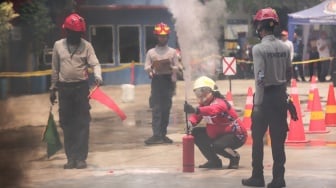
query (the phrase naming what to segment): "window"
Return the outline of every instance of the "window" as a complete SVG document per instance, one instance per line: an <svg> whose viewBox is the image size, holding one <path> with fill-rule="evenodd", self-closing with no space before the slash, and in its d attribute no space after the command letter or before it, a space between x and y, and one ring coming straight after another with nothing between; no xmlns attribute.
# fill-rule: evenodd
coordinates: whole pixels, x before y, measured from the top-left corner
<svg viewBox="0 0 336 188"><path fill-rule="evenodd" d="M98 59L101 63L114 63L113 58L113 37L112 26L95 26L91 28L91 32L90 34L91 38L91 42L92 44Z"/></svg>
<svg viewBox="0 0 336 188"><path fill-rule="evenodd" d="M155 47L155 46L157 42L157 40L154 34L153 35L154 26L145 26L146 38L146 42L145 44L146 52L150 49L154 47Z"/></svg>
<svg viewBox="0 0 336 188"><path fill-rule="evenodd" d="M140 62L140 51L139 32L139 27L137 26L120 26L119 29L119 47L120 59L120 63L129 63L133 61L138 62Z"/></svg>

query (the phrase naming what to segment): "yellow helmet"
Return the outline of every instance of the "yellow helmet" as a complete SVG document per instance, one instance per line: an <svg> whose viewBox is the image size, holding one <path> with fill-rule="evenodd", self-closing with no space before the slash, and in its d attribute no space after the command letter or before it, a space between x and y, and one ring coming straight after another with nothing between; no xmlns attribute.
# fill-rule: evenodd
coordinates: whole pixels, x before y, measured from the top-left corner
<svg viewBox="0 0 336 188"><path fill-rule="evenodd" d="M197 78L194 83L193 90L200 88L207 87L208 87L212 90L215 90L216 89L216 85L214 81L208 77L204 76L200 76L202 77Z"/></svg>

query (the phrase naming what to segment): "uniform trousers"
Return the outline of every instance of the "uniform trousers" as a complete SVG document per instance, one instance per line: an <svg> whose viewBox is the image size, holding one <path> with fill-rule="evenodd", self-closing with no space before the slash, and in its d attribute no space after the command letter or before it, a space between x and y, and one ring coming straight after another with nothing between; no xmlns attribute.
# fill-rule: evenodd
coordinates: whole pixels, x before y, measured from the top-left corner
<svg viewBox="0 0 336 188"><path fill-rule="evenodd" d="M242 146L246 140L240 141L237 136L232 133L225 134L218 137L214 139L212 139L207 135L206 131L206 127L197 127L192 130L192 135L194 136L195 144L199 149L205 158L209 161L218 161L219 159L220 158L216 155L218 154L230 159L236 156L231 156L233 155L225 151L225 148L229 148L233 150L238 148Z"/></svg>
<svg viewBox="0 0 336 188"><path fill-rule="evenodd" d="M173 82L170 74L166 74L168 75L156 75L152 78L151 85L151 91L152 113L152 126L153 136L163 137L166 136L167 132L167 128L169 123L169 120L170 112L172 104L172 98L174 90L174 84Z"/></svg>
<svg viewBox="0 0 336 188"><path fill-rule="evenodd" d="M89 131L89 127L91 119L90 112L89 113L90 108L88 94L89 96L89 86L87 80L82 82L70 83L58 83L59 105L59 112L60 124L64 134L64 142L65 152L68 160L86 160L88 153Z"/></svg>
<svg viewBox="0 0 336 188"><path fill-rule="evenodd" d="M270 133L272 153L273 159L273 169L272 173L274 179L278 179L284 178L286 157L285 152L284 144L287 136L288 127L287 120L287 99L286 88L285 84L280 86L273 86L265 87L263 101L261 105L258 108L254 107L251 115L252 121L252 125L251 127L253 143L252 146L252 168L253 166L252 176L256 178L263 178L263 167L264 147L264 143L263 139L268 127Z"/></svg>

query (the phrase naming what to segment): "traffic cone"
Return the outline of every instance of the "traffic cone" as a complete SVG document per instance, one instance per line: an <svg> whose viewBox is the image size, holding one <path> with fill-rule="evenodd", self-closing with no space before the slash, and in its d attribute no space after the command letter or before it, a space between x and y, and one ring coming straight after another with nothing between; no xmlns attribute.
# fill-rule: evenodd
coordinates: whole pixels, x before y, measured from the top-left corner
<svg viewBox="0 0 336 188"><path fill-rule="evenodd" d="M232 94L229 90L226 95L226 99L232 107L234 106Z"/></svg>
<svg viewBox="0 0 336 188"><path fill-rule="evenodd" d="M314 89L313 99L312 110L311 108L310 118L310 122L309 129L307 133L325 133L330 132L326 130L325 122L324 118L324 114L321 107L320 98L317 87L316 89Z"/></svg>
<svg viewBox="0 0 336 188"><path fill-rule="evenodd" d="M301 112L297 112L301 114L300 118L301 117L303 116L301 109L301 105L300 103L298 91L296 79L292 79L291 82L291 84L290 95L293 102L296 101L297 101L298 105L299 106L295 109L298 111L298 110Z"/></svg>
<svg viewBox="0 0 336 188"><path fill-rule="evenodd" d="M325 122L326 126L336 126L336 104L334 92L333 86L331 83L329 86L329 90L328 95L326 108L325 113Z"/></svg>
<svg viewBox="0 0 336 188"><path fill-rule="evenodd" d="M309 111L307 112L311 111L313 100L314 89L318 87L316 87L316 83L317 79L316 76L312 76L311 82L311 86L309 92L308 98L307 107L305 111Z"/></svg>
<svg viewBox="0 0 336 188"><path fill-rule="evenodd" d="M298 119L299 120L295 121L290 118L289 131L287 137L286 143L306 143L310 141L308 140L306 140L304 130L301 111L300 106L298 94L297 97L292 92L291 97L291 98L296 109L298 117Z"/></svg>
<svg viewBox="0 0 336 188"><path fill-rule="evenodd" d="M250 130L251 128L251 116L253 105L253 96L252 87L249 87L248 90L246 101L245 109L244 114L243 120L242 123L246 130Z"/></svg>

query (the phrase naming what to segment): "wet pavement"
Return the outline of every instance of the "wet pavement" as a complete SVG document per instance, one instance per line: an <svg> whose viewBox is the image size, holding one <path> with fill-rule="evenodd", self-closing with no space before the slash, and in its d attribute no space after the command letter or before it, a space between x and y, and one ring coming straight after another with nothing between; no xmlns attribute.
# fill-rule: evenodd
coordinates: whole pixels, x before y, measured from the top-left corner
<svg viewBox="0 0 336 188"><path fill-rule="evenodd" d="M64 170L63 165L66 161L63 149L49 159L46 156L46 146L40 139L46 121L49 108L47 94L34 95L11 98L0 103L8 108L5 112L11 119L4 122L0 132L1 142L9 147L0 147L0 156L11 155L20 160L19 171L20 176L12 180L18 183L9 183L1 187L54 188L58 187L71 188L99 188L112 187L129 188L134 187L138 188L147 187L169 188L174 187L182 188L187 187L199 188L210 187L227 187L231 188L242 187L241 179L251 176L251 141L237 150L241 156L240 166L238 170L227 169L228 159L222 158L224 168L216 170L211 170L195 168L195 173L182 173L182 138L184 134L185 119L182 107L187 95L187 100L195 105L195 99L188 85L181 81L177 85L177 94L173 100L168 136L173 139L174 143L154 146L145 146L143 142L147 137L151 136L151 112L148 106L148 98L150 91L149 85L136 85L134 91L135 97L133 102L121 102L122 91L120 86L103 86L102 90L112 97L115 101L126 114L128 118L123 122L112 112L100 103L92 101L92 119L90 137L90 151L88 159L88 168L81 170ZM327 127L328 133L318 134L304 134L309 142L301 144L287 144L286 149L287 158L286 169L286 179L287 187L298 188L336 188L336 127ZM231 85L234 105L238 110L241 118L243 116L248 86L253 88L253 80L232 80ZM298 82L298 89L303 115L304 129L308 130L310 117L310 113L305 111L307 104L310 83L304 83ZM264 161L266 182L271 181L272 167L272 158L269 138L265 137L265 154ZM329 83L317 83L321 101L321 107L325 109ZM222 80L217 82L221 92L225 95L230 85L228 80ZM195 148L195 166L206 162L197 148ZM53 110L57 121L57 106ZM11 178L11 174L0 172Z"/></svg>

